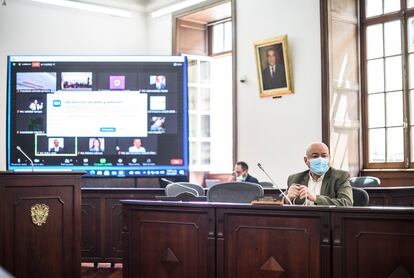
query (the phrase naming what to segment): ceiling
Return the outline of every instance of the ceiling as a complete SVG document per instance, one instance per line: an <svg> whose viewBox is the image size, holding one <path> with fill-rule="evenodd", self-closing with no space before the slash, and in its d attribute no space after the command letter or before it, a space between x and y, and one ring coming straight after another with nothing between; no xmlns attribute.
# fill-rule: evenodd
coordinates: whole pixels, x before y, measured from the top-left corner
<svg viewBox="0 0 414 278"><path fill-rule="evenodd" d="M127 9L131 9L135 11L150 12L160 8L184 1L185 0L82 0L81 2L102 5L110 7Z"/></svg>
<svg viewBox="0 0 414 278"><path fill-rule="evenodd" d="M187 0L70 0L70 1L86 3L115 8L137 12L151 13L152 12L174 4L186 1ZM214 6L204 10L201 12L197 12L190 15L185 16L185 20L193 21L200 23L206 23L214 21L218 18L219 19L227 18L231 16L231 2L228 2L224 4L214 5ZM30 0L23 0L26 1L32 1ZM5 0L10 1L12 0Z"/></svg>
<svg viewBox="0 0 414 278"><path fill-rule="evenodd" d="M213 6L213 7L197 12L191 14L183 17L181 17L181 19L198 23L203 24L207 24L215 21L220 20L231 17L231 2L229 2L222 4Z"/></svg>

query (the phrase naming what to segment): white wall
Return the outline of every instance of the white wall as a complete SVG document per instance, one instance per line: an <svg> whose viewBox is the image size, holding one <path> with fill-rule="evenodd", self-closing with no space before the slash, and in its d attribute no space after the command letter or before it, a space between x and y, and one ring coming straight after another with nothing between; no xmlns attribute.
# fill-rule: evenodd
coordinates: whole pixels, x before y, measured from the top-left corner
<svg viewBox="0 0 414 278"><path fill-rule="evenodd" d="M244 75L248 78L246 83L238 83L237 87L238 127L238 154L237 159L246 161L250 167L250 172L260 180L268 180L256 165L260 161L278 185L285 186L288 175L306 169L303 159L306 147L310 142L320 141L322 137L321 118L321 72L319 0L260 0L256 1L242 0L236 0L237 38L237 79ZM254 47L253 42L277 36L287 34L289 39L289 47L294 89L294 95L285 96L280 99L264 98L259 97ZM171 36L172 25L170 16L165 16L158 19L148 19L148 49L150 53L159 54L170 54L171 44L154 35L159 32L167 37Z"/></svg>
<svg viewBox="0 0 414 278"><path fill-rule="evenodd" d="M245 74L247 78L247 83L238 83L238 159L246 161L250 165L251 173L261 180L267 180L257 167L256 163L260 161L278 184L285 185L288 174L304 170L303 157L307 144L313 141L321 140L321 86L319 0L261 0L257 1L237 0L237 78ZM6 8L0 7L0 109L1 113L0 130L0 169L5 169L5 146L6 54L66 54L71 53L94 54L148 54L167 55L171 54L171 45L172 31L171 16L164 16L153 20L149 15L135 14L133 19L126 19L34 4L20 0L9 1ZM277 99L259 97L253 42L259 40L275 37L284 34L288 35L294 87L294 94Z"/></svg>
<svg viewBox="0 0 414 278"><path fill-rule="evenodd" d="M237 89L238 95L238 160L244 160L249 164L251 174L255 176L260 180L268 180L260 171L256 165L259 161L278 184L285 186L288 175L306 169L303 158L307 144L313 141L320 141L322 136L321 125L321 83L320 38L319 0L267 0L253 1L237 0L237 71L238 79L245 74L247 78L247 83L238 83ZM288 34L290 57L293 79L294 95L284 96L280 99L260 98L259 94L254 47L253 42L273 37Z"/></svg>
<svg viewBox="0 0 414 278"><path fill-rule="evenodd" d="M160 17L156 18L152 18L150 13L147 16L147 39L146 37L147 45L148 55L172 55L172 15L167 15Z"/></svg>
<svg viewBox="0 0 414 278"><path fill-rule="evenodd" d="M7 7L0 6L0 111L0 170L6 170L6 141L6 89L7 55L14 54L107 54L113 55L118 54L122 55L131 54L146 54L147 49L146 36L146 14L134 13L132 18L122 18L65 8L61 8L20 0L7 1Z"/></svg>

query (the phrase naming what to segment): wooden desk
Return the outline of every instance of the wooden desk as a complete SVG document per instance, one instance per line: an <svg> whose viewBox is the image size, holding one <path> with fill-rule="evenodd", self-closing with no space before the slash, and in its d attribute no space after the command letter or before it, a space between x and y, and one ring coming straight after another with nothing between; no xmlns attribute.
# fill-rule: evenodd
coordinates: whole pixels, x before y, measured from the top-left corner
<svg viewBox="0 0 414 278"><path fill-rule="evenodd" d="M81 249L83 262L93 262L96 264L100 262L109 262L111 263L122 262L122 251L121 230L122 224L120 199L152 200L157 199L167 200L171 197L165 197L165 188L82 188L82 242ZM400 205L410 206L414 201L414 187L409 188L405 187L399 188L380 188L368 188L367 191L370 195L370 201L371 205L391 206ZM265 196L278 196L280 193L277 189L271 188L264 188ZM200 201L205 200L205 197L200 197Z"/></svg>
<svg viewBox="0 0 414 278"><path fill-rule="evenodd" d="M0 264L8 271L17 277L65 277L69 278L80 277L80 250L81 228L80 214L81 202L80 189L81 173L58 173L54 172L44 173L23 173L1 172L0 177ZM44 219L32 215L32 209L36 216L48 211L48 215Z"/></svg>
<svg viewBox="0 0 414 278"><path fill-rule="evenodd" d="M163 195L165 190L162 188L88 188L82 188L82 239L81 250L82 262L94 262L96 266L100 262L107 262L111 263L122 262L122 246L121 235L122 219L121 217L122 207L119 200L123 199L140 199L145 200L150 199L154 200L156 195Z"/></svg>
<svg viewBox="0 0 414 278"><path fill-rule="evenodd" d="M334 277L389 277L393 273L404 271L414 276L414 266L414 208L346 208L229 204L170 202L136 201L123 201L123 217L124 277L181 277L234 277L243 278L266 277Z"/></svg>
<svg viewBox="0 0 414 278"><path fill-rule="evenodd" d="M373 206L401 206L414 207L414 186L406 186L402 187L371 187L363 188L368 192L370 199L369 204Z"/></svg>

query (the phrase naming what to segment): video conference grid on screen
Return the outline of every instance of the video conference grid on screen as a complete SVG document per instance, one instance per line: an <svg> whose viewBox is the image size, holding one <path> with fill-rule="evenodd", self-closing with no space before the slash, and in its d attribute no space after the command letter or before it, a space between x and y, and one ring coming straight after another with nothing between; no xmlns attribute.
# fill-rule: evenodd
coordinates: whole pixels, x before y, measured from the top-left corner
<svg viewBox="0 0 414 278"><path fill-rule="evenodd" d="M31 162L16 147L20 147L33 161L35 170L86 170L89 176L188 176L188 163L186 58L176 56L50 56L8 56L8 155L7 164L9 170L31 170Z"/></svg>

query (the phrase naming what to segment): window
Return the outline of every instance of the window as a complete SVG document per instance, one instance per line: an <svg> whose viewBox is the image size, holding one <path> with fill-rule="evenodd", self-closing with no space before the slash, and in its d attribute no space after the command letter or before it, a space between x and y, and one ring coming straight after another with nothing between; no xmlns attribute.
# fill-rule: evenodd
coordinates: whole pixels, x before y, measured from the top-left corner
<svg viewBox="0 0 414 278"><path fill-rule="evenodd" d="M221 21L221 23L210 26L211 34L210 38L212 47L211 52L212 57L204 56L187 55L188 61L188 81L189 101L188 105L189 121L190 167L190 171L231 172L233 165L233 145L232 86L231 21Z"/></svg>
<svg viewBox="0 0 414 278"><path fill-rule="evenodd" d="M197 56L192 56L188 55L188 85L189 101L188 105L189 121L190 170L195 171L229 172L232 168L232 59L232 55L227 55L215 57Z"/></svg>
<svg viewBox="0 0 414 278"><path fill-rule="evenodd" d="M212 55L216 55L229 52L232 50L232 22L228 19L218 23L214 23L210 25L210 31L212 34L210 39L212 43L211 52Z"/></svg>
<svg viewBox="0 0 414 278"><path fill-rule="evenodd" d="M233 61L233 44L232 1L220 0L211 5L211 2L202 9L198 8L191 12L187 11L172 16L175 23L174 46L174 53L186 55L188 60L188 84L189 146L189 158L191 175L196 179L205 172L222 173L228 173L232 171L236 140L234 132L235 128L234 119L235 111L233 107L235 103L233 85L234 80Z"/></svg>
<svg viewBox="0 0 414 278"><path fill-rule="evenodd" d="M364 136L364 163L366 168L414 168L414 37L414 0L399 1L393 0L363 0L361 9L362 27L361 37L362 47L363 104Z"/></svg>
<svg viewBox="0 0 414 278"><path fill-rule="evenodd" d="M188 56L188 76L189 80L188 84L189 104L188 102L189 124L190 161L193 168L202 168L210 165L211 161L211 151L210 153L211 139L210 125L211 117L211 85L210 72L211 58L200 56Z"/></svg>

